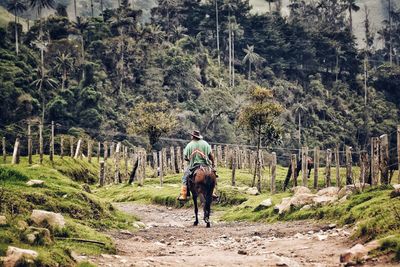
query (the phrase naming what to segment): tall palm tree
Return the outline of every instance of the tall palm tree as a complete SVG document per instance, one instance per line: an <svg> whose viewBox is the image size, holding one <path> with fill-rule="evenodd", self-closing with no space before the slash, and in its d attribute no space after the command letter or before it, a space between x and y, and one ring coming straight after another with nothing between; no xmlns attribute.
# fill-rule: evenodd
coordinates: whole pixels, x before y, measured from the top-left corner
<svg viewBox="0 0 400 267"><path fill-rule="evenodd" d="M83 64L85 61L85 52L84 37L84 33L89 27L89 23L86 19L81 17L77 17L77 21L72 24L75 29L79 33L81 44L81 53Z"/></svg>
<svg viewBox="0 0 400 267"><path fill-rule="evenodd" d="M61 86L63 91L65 87L65 83L67 79L68 72L72 69L73 65L73 60L70 54L62 52L63 53L59 53L55 60L55 68L58 72L62 74L62 81Z"/></svg>
<svg viewBox="0 0 400 267"><path fill-rule="evenodd" d="M349 14L349 22L350 32L353 33L353 23L352 12L358 12L360 10L360 6L357 5L357 0L345 0L345 5L348 10Z"/></svg>
<svg viewBox="0 0 400 267"><path fill-rule="evenodd" d="M307 109L304 105L300 103L296 103L294 106L294 112L297 113L298 117L298 130L299 146L299 150L302 146L301 137L301 127L302 129L301 120L302 122L301 118L302 114L304 114L307 110Z"/></svg>
<svg viewBox="0 0 400 267"><path fill-rule="evenodd" d="M249 46L249 45L246 46L248 47L242 50L246 53L246 54L244 58L243 59L243 63L249 62L248 63L249 65L248 80L251 80L251 77L252 65L255 64L262 62L264 59L258 54L254 51L254 45Z"/></svg>
<svg viewBox="0 0 400 267"><path fill-rule="evenodd" d="M231 0L224 0L224 3L222 7L223 9L228 11L228 30L227 28L228 34L228 42L229 62L229 76L230 86L234 85L233 84L233 58L233 52L232 47L233 49L232 36L233 36L232 31L232 24L233 18L232 20L231 14L236 7L236 4Z"/></svg>
<svg viewBox="0 0 400 267"><path fill-rule="evenodd" d="M41 20L42 10L45 9L53 9L55 6L55 1L53 0L30 0L30 7L33 9L35 9L36 7L38 16Z"/></svg>
<svg viewBox="0 0 400 267"><path fill-rule="evenodd" d="M37 68L39 69L36 69L37 75L37 79L32 82L32 86L33 84L38 90L38 91L42 98L42 116L41 120L43 124L44 121L45 111L46 99L44 89L47 90L55 89L57 86L57 81L49 76L47 72L43 73L41 68Z"/></svg>
<svg viewBox="0 0 400 267"><path fill-rule="evenodd" d="M19 52L19 42L17 18L18 14L22 13L23 12L27 9L24 1L20 0L11 0L7 5L7 10L12 13L14 14L15 20L15 41L16 53L18 56Z"/></svg>
<svg viewBox="0 0 400 267"><path fill-rule="evenodd" d="M215 0L215 4L216 20L216 29L217 45L217 53L218 63L220 67L220 47L219 30L219 13L218 0Z"/></svg>

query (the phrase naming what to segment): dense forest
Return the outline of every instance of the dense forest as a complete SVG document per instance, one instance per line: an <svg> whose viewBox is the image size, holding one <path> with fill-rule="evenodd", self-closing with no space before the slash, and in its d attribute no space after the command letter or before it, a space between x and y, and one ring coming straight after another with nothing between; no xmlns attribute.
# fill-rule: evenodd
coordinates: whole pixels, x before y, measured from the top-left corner
<svg viewBox="0 0 400 267"><path fill-rule="evenodd" d="M196 127L212 142L252 144L252 138L239 125L239 110L248 102L250 90L256 86L271 89L275 99L283 108L281 115L281 146L295 148L301 145L328 147L344 144L360 149L364 148L372 136L393 132L400 121L400 70L399 61L400 43L400 9L391 1L389 21L383 21L375 33L370 23L368 7L358 6L355 0L321 0L309 2L290 0L290 16L282 16L279 1L266 1L266 14L253 14L248 0L159 0L149 13L145 4L132 5L131 1L121 0L118 6L112 7L109 1L79 1L79 15L66 6L68 1L40 0L12 0L0 2L17 18L0 28L0 133L11 139L26 131L27 120L48 123L55 121L59 132L74 134L88 134L97 139L114 138L119 140L128 138L132 143L149 142L136 122L147 117L165 125L165 137L187 139L187 133ZM362 48L356 44L351 17L352 12L365 12L365 37ZM28 30L23 32L21 15L31 20ZM378 39L385 44L378 50L373 42Z"/></svg>

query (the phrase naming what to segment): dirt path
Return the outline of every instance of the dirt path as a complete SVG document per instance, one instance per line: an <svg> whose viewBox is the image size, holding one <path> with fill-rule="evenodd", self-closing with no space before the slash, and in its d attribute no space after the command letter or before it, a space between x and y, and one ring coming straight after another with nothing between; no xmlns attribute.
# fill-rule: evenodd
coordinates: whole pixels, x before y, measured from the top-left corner
<svg viewBox="0 0 400 267"><path fill-rule="evenodd" d="M318 225L310 221L292 222L283 222L274 224L238 223L224 223L216 221L218 214L212 214L212 228L207 229L203 222L197 227L192 226L193 219L192 210L182 209L174 209L158 206L126 203L116 205L121 210L139 217L146 226L140 231L133 233L123 231L112 234L118 248L118 255L103 255L90 259L99 266L205 266L339 266L339 254L350 247L348 236L350 233L342 229Z"/></svg>

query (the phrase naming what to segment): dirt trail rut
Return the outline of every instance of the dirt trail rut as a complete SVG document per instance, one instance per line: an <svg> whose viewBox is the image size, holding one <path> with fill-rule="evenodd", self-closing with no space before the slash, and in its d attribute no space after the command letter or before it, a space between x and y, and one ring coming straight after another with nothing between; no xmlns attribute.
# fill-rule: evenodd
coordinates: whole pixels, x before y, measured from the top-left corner
<svg viewBox="0 0 400 267"><path fill-rule="evenodd" d="M351 245L348 237L350 233L345 230L319 225L309 221L293 222L282 222L274 224L242 223L226 223L217 221L218 213L211 214L212 228L206 229L203 221L198 227L192 226L193 220L193 211L188 209L173 209L159 206L128 203L116 204L120 210L138 216L145 225L140 231L133 233L123 231L111 233L116 243L118 251L117 255L102 255L90 260L99 266L206 266L339 266L339 254L347 249Z"/></svg>

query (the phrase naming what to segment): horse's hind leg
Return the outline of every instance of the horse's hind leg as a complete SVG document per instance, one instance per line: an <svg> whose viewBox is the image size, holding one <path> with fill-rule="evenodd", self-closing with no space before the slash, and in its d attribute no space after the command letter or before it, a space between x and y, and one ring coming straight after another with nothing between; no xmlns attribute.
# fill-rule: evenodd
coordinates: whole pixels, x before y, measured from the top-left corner
<svg viewBox="0 0 400 267"><path fill-rule="evenodd" d="M212 198L212 191L209 192L208 191L205 197L204 214L204 220L207 226L205 227L210 228L210 219L209 221L211 208Z"/></svg>
<svg viewBox="0 0 400 267"><path fill-rule="evenodd" d="M197 226L199 222L198 219L198 209L197 198L197 194L193 192L192 193L192 194L194 205L195 219L194 226Z"/></svg>

